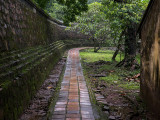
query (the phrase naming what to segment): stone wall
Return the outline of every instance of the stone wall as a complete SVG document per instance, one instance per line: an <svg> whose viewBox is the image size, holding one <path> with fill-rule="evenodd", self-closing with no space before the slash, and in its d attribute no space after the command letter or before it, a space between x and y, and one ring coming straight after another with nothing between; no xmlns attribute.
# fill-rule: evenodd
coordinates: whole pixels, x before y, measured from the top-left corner
<svg viewBox="0 0 160 120"><path fill-rule="evenodd" d="M19 49L26 47L28 47L40 45L46 45L52 42L57 40L70 39L79 37L82 38L82 36L79 36L77 33L71 32L70 33L65 31L65 26L64 26L57 21L51 18L40 9L37 8L33 3L28 0L0 0L0 51L4 51L8 50Z"/></svg>
<svg viewBox="0 0 160 120"><path fill-rule="evenodd" d="M44 81L47 76L53 67L62 56L65 50L71 47L75 47L86 44L84 40L87 37L73 32L65 31L65 26L61 23L55 20L49 16L40 9L35 6L30 0L0 0L0 120L17 120L18 117L27 106L34 95Z"/></svg>
<svg viewBox="0 0 160 120"><path fill-rule="evenodd" d="M142 28L141 33L142 44L141 45L141 61L142 59L141 66L141 94L150 110L152 110L160 115L160 73L160 1L158 0L154 0L153 5L148 13L146 20ZM160 116L159 117L160 119Z"/></svg>
<svg viewBox="0 0 160 120"><path fill-rule="evenodd" d="M40 14L34 7L30 6L25 1L13 0L0 0L0 27L0 49L1 51L17 49L34 46L42 44L46 45L48 43L47 36L47 19Z"/></svg>
<svg viewBox="0 0 160 120"><path fill-rule="evenodd" d="M3 56L0 60L0 61L3 65L0 66L0 119L5 120L17 120L18 117L28 105L29 101L33 98L34 95L46 78L50 72L53 68L53 67L58 61L62 56L66 48L64 43L62 42L64 41L57 41L47 45L27 48L24 50L19 50L15 51Z"/></svg>

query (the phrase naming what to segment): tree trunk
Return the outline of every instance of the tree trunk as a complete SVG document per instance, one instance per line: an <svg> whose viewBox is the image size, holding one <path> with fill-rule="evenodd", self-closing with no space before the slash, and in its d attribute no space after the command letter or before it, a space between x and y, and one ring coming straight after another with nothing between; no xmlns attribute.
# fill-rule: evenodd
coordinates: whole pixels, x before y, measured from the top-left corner
<svg viewBox="0 0 160 120"><path fill-rule="evenodd" d="M94 50L94 52L99 52L97 51L101 48L99 47L95 47Z"/></svg>
<svg viewBox="0 0 160 120"><path fill-rule="evenodd" d="M116 50L113 55L112 60L113 61L115 61L115 59L120 49L121 45L120 43L119 43L116 49Z"/></svg>
<svg viewBox="0 0 160 120"><path fill-rule="evenodd" d="M112 61L115 61L115 59L120 49L121 45L122 38L124 34L125 31L123 31L120 36L120 38L118 42L118 45L115 52L114 53L112 59Z"/></svg>
<svg viewBox="0 0 160 120"><path fill-rule="evenodd" d="M125 37L126 37L125 40L125 56L123 60L116 65L119 67L123 66L126 67L131 67L131 69L135 69L135 68L139 67L139 66L135 58L136 56L136 30L134 24L132 24L132 25L128 27Z"/></svg>
<svg viewBox="0 0 160 120"><path fill-rule="evenodd" d="M95 39L93 37L94 47L94 52L98 52L98 51L101 47L100 43L98 43L98 47L97 48L97 43Z"/></svg>

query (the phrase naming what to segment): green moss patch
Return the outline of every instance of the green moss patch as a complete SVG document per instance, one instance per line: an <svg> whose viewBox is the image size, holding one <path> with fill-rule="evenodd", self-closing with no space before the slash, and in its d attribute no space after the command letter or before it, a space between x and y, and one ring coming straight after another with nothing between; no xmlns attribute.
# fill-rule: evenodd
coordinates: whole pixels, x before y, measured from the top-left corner
<svg viewBox="0 0 160 120"><path fill-rule="evenodd" d="M9 73L9 71L13 71L9 74L3 75L3 77L1 73L0 80L0 89L1 87L0 96L0 106L2 106L0 109L1 110L3 114L3 118L1 119L12 120L17 120L19 116L22 112L27 106L29 102L33 97L44 81L45 79L49 74L53 67L58 61L62 56L66 48L65 47L64 43L62 41L56 42L47 46L35 48L30 51L33 51L26 55L19 56L22 61L15 65L11 66L6 66L6 71L5 72ZM28 59L24 60L22 59L28 56L33 56ZM18 54L23 54L21 53L15 53ZM12 61L12 59L9 60ZM29 51L31 50L26 50Z"/></svg>

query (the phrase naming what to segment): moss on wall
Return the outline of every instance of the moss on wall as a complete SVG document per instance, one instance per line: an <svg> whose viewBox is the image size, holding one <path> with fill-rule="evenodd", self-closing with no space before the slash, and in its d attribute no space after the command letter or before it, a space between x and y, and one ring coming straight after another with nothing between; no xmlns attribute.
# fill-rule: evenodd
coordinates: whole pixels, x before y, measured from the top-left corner
<svg viewBox="0 0 160 120"><path fill-rule="evenodd" d="M160 88L159 65L160 58L159 54L160 50L159 38L158 33L159 35L160 17L160 2L159 0L155 0L153 6L150 10L147 16L148 16L142 29L141 34L142 43L141 46L141 95L146 103L147 103L149 109L154 111L154 112L159 114L156 116L154 117L158 117L159 120L160 118L160 108L159 110L160 104Z"/></svg>
<svg viewBox="0 0 160 120"><path fill-rule="evenodd" d="M90 43L82 39L87 39L87 37L74 32L69 31L65 31L65 26L59 24L49 17L41 10L28 0L0 0L0 119L9 120L16 120L18 117L26 107L49 73L50 71L57 62L62 55L65 50L73 47L84 46L88 46Z"/></svg>
<svg viewBox="0 0 160 120"><path fill-rule="evenodd" d="M62 56L66 48L65 47L64 43L62 41L59 41L55 42L50 45L45 46L41 48L42 47L39 47L40 49L36 57L35 55L34 57L36 60L26 67L24 65L22 68L18 67L19 68L15 71L12 72L17 73L18 70L18 74L14 74L14 77L8 77L8 79L2 80L1 78L0 87L1 85L0 98L0 108L1 114L3 114L1 118L8 120L13 119L11 120L16 120L18 117L22 112L34 95L44 81L47 76L50 72L53 67ZM29 63L28 62L28 60L27 60L23 62L23 64ZM21 62L20 62L16 65L14 66L19 66L20 63L21 65ZM2 75L3 74L0 74L0 79ZM33 54L33 52L27 55ZM33 51L36 53L37 53L37 51ZM10 67L12 70L13 65L12 67ZM41 57L38 59L36 58ZM34 49L38 50L35 48L34 48ZM17 53L18 55L20 54L18 53Z"/></svg>

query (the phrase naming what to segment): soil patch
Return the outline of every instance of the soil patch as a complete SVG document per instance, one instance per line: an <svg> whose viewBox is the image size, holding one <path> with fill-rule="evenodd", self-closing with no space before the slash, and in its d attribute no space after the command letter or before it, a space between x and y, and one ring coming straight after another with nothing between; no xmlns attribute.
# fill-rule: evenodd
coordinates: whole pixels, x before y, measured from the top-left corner
<svg viewBox="0 0 160 120"><path fill-rule="evenodd" d="M82 60L83 66L85 70L85 75L90 81L92 88L93 92L94 91L97 102L97 103L101 108L104 113L108 115L108 119L111 120L154 120L153 115L153 114L147 111L145 105L141 99L139 93L140 95L140 93L139 89L126 89L118 85L118 81L114 81L113 84L110 84L103 80L99 80L102 78L100 77L105 77L109 74L111 74L115 72L115 71L111 69L109 70L100 70L100 68L104 65L109 64L107 65L113 64L109 61L98 61L91 63L87 63ZM135 74L137 75L129 76L122 76L125 78L122 82L124 81L126 84L126 82L130 83L131 82L135 82L136 84L140 84L140 74Z"/></svg>

